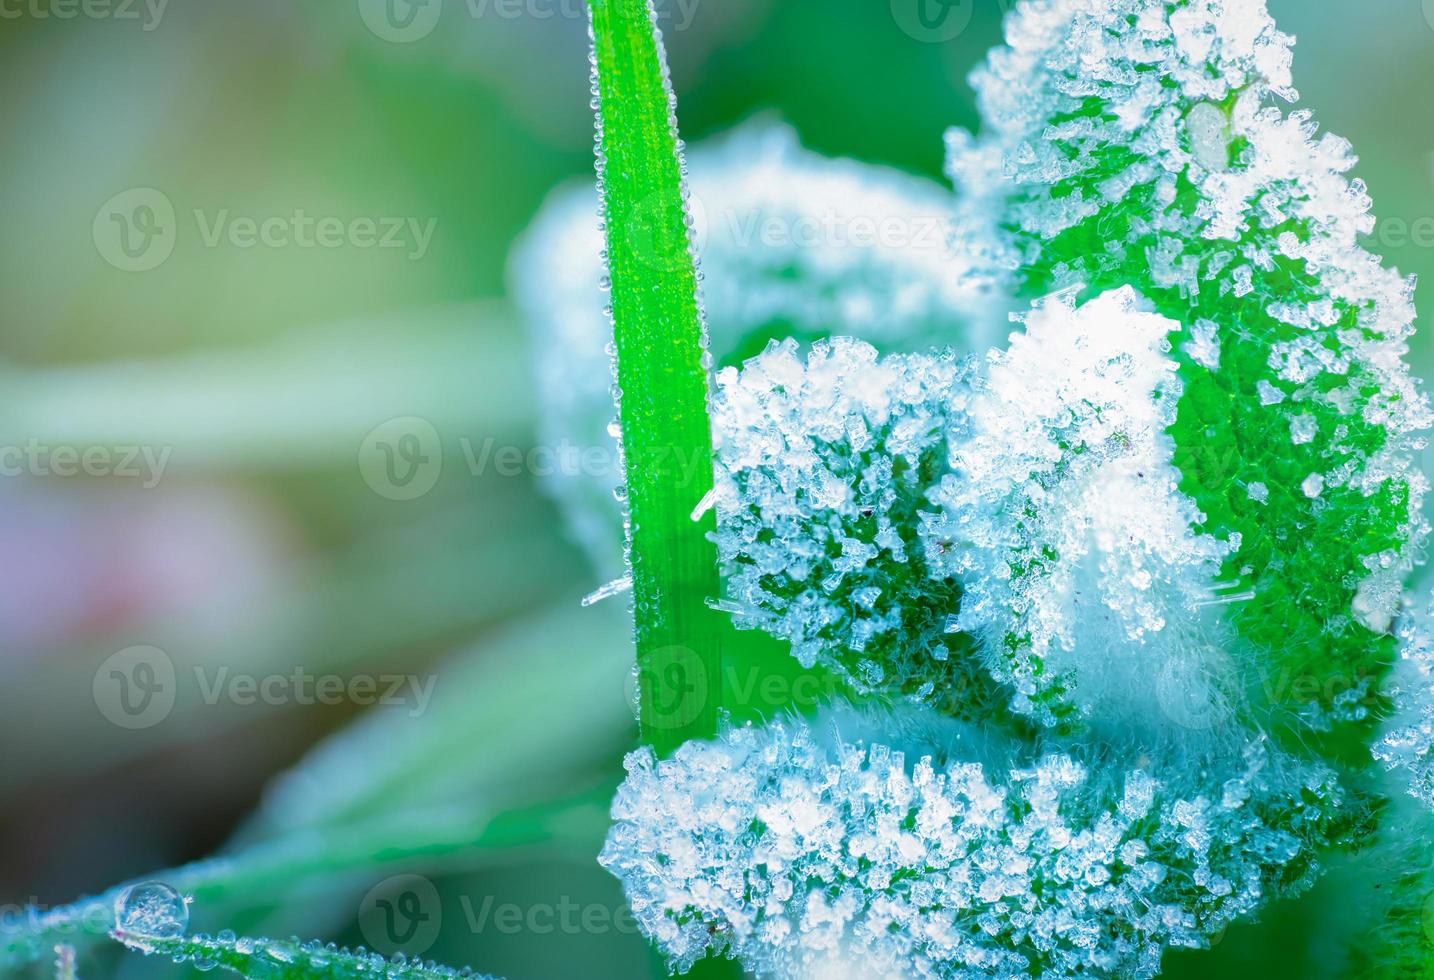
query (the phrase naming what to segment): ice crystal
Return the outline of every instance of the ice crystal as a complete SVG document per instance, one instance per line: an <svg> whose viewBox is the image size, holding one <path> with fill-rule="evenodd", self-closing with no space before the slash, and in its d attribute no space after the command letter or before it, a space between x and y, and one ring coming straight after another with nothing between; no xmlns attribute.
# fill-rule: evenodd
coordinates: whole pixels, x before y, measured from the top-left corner
<svg viewBox="0 0 1434 980"><path fill-rule="evenodd" d="M727 574L728 604L739 627L763 629L792 643L792 652L805 667L820 663L860 690L887 689L938 696L956 706L973 695L968 683L976 672L963 638L948 631L948 620L960 604L960 591L951 577L937 581L927 566L916 528L926 492L947 466L947 434L962 415L967 395L966 370L951 353L880 357L873 346L840 338L816 343L805 359L794 340L774 344L743 367L720 372L712 411L719 440L716 494L719 554Z"/></svg>
<svg viewBox="0 0 1434 980"><path fill-rule="evenodd" d="M1265 655L1270 672L1323 679L1360 672L1393 659L1387 631L1393 609L1359 601L1365 580L1406 573L1423 529L1418 506L1426 481L1409 466L1414 432L1428 423L1428 410L1401 360L1413 320L1412 286L1358 244L1375 227L1365 186L1346 176L1355 161L1347 141L1318 131L1308 111L1284 112L1271 97L1292 101L1291 38L1277 30L1262 0L1030 0L1017 6L1007 21L1006 42L974 76L984 120L980 138L954 132L949 141L950 172L965 195L962 225L979 238L997 280L1036 295L1073 285L1095 292L1133 285L1164 315L1192 329L1175 348L1185 386L1172 429L1182 486L1205 516L1203 531L1238 543L1223 573L1251 598L1230 608L1229 616L1244 638Z"/></svg>
<svg viewBox="0 0 1434 980"><path fill-rule="evenodd" d="M1191 655L1202 598L1207 597L1228 546L1193 532L1202 515L1181 491L1168 435L1181 389L1168 339L1180 327L1144 309L1136 293L1122 288L1075 309L1070 295L1058 295L1037 305L1006 351L994 352L971 400L969 428L951 437L951 471L932 495L943 511L922 530L930 563L937 573L958 576L965 589L956 626L979 637L996 678L1015 687L1017 709L1051 725L1079 706L1087 716L1098 702L1111 722L1148 714L1153 685L1170 659ZM1134 712L1120 710L1116 697L1134 701Z"/></svg>
<svg viewBox="0 0 1434 980"><path fill-rule="evenodd" d="M1408 778L1408 793L1434 810L1434 595L1418 614L1403 617L1398 632L1400 643L1399 659L1392 676L1392 692L1396 713L1373 750L1374 756L1390 770L1400 770Z"/></svg>
<svg viewBox="0 0 1434 980"><path fill-rule="evenodd" d="M1211 783L1196 760L1173 758L1129 765L1057 752L1012 765L987 748L984 761L947 756L949 746L979 739L933 727L931 737L913 752L845 738L838 715L831 734L797 721L731 730L715 743L690 742L664 762L645 749L631 754L601 861L622 879L638 922L680 971L709 953L733 956L758 977L1037 977L1154 976L1165 948L1206 946L1222 928L1275 896L1302 888L1313 869L1313 851L1337 831L1344 801L1329 770L1285 758L1258 740L1214 768L1227 774Z"/></svg>
<svg viewBox="0 0 1434 980"><path fill-rule="evenodd" d="M993 295L972 281L970 260L948 244L951 195L937 184L879 167L825 158L801 148L789 127L758 121L688 153L690 190L711 354L719 366L737 364L760 353L771 339L794 337L805 343L833 335L857 336L886 352L915 351L933 345L983 349L992 338L982 332ZM545 483L558 498L575 533L607 579L624 573L621 511L611 497L622 479L608 426L613 413L608 345L613 331L603 311L603 232L596 219L597 201L591 185L557 191L535 221L513 263L514 292L533 329L543 407L542 440L556 450L559 472Z"/></svg>

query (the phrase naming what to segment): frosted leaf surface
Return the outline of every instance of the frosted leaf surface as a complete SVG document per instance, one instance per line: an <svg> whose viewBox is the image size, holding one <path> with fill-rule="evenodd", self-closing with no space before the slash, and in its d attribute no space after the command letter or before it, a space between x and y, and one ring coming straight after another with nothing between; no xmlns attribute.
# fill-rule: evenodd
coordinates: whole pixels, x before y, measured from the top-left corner
<svg viewBox="0 0 1434 980"><path fill-rule="evenodd" d="M1278 31L1261 0L1047 0L1019 3L1006 22L1006 41L973 76L984 118L980 138L956 131L949 138L949 170L963 194L961 233L979 240L994 282L1030 296L1079 285L1093 295L1124 284L1136 287L1160 313L1190 328L1173 342L1184 385L1171 434L1183 487L1206 517L1202 529L1218 539L1238 542L1222 573L1246 599L1227 606L1226 617L1266 658L1274 677L1309 676L1319 680L1356 675L1393 660L1392 607L1365 602L1366 582L1406 574L1425 529L1418 512L1426 481L1411 466L1416 431L1430 422L1426 404L1402 360L1413 319L1412 285L1360 246L1359 237L1375 227L1365 186L1347 175L1356 161L1346 140L1319 132L1308 110L1288 112L1274 103L1297 98L1291 84L1292 38Z"/></svg>
<svg viewBox="0 0 1434 980"><path fill-rule="evenodd" d="M468 968L455 969L398 952L389 958L363 949L342 948L332 943L241 937L228 929L212 937L206 934L187 935L189 918L188 899L161 882L150 881L125 888L115 899L113 938L133 950L149 955L163 957L205 973L217 968L254 980L457 980L493 980Z"/></svg>
<svg viewBox="0 0 1434 980"><path fill-rule="evenodd" d="M1295 763L1258 742L1207 769L1199 758L1174 756L1127 767L1111 760L1050 754L1013 767L946 751L981 736L937 734L923 748L849 739L840 714L827 726L793 721L731 730L715 743L691 742L662 762L646 748L630 755L601 862L622 880L638 923L679 972L710 952L734 957L758 977L1150 977L1158 974L1161 954L1170 947L1205 947L1225 926L1256 911L1267 899L1301 889L1313 872L1313 852L1334 829L1343 800L1327 769ZM1210 769L1229 777L1210 783Z"/></svg>
<svg viewBox="0 0 1434 980"><path fill-rule="evenodd" d="M735 365L762 352L769 340L793 337L804 343L834 335L856 336L889 353L951 346L970 352L988 347L994 293L971 280L972 260L949 244L950 192L938 184L881 167L823 157L800 147L791 128L756 121L717 141L695 147L686 155L710 351L718 366ZM544 483L558 498L575 535L592 556L604 581L624 574L621 508L611 499L622 478L608 426L614 415L608 346L613 335L604 311L602 251L604 244L592 185L563 188L552 195L516 252L511 268L513 291L532 329L537 379L543 404L542 441L557 454L556 473Z"/></svg>
<svg viewBox="0 0 1434 980"><path fill-rule="evenodd" d="M927 490L947 467L947 432L962 418L967 398L966 369L951 353L881 357L864 342L839 338L816 343L805 358L794 340L774 344L739 370L729 367L718 375L713 407L717 443L717 544L736 625L761 629L791 642L793 655L807 668L819 663L861 691L896 690L945 698L955 711L975 695L968 682L981 675L964 640L948 631L948 621L959 607L960 593L953 579L936 579L927 566L916 528Z"/></svg>
<svg viewBox="0 0 1434 980"><path fill-rule="evenodd" d="M1434 596L1421 611L1403 618L1398 633L1400 642L1399 659L1392 675L1392 696L1396 711L1373 749L1373 754L1388 770L1399 770L1408 781L1409 794L1434 810Z"/></svg>
<svg viewBox="0 0 1434 980"><path fill-rule="evenodd" d="M1148 310L1135 292L1121 288L1077 308L1068 294L1038 302L1006 350L990 353L986 373L974 382L968 425L951 437L951 470L931 496L941 515L927 518L922 532L929 563L938 575L958 576L965 590L956 626L980 638L986 660L997 679L1015 687L1015 708L1047 725L1098 710L1112 724L1147 715L1163 667L1198 650L1199 609L1208 600L1228 545L1195 532L1202 515L1180 489L1169 435L1181 389L1169 339L1180 327Z"/></svg>

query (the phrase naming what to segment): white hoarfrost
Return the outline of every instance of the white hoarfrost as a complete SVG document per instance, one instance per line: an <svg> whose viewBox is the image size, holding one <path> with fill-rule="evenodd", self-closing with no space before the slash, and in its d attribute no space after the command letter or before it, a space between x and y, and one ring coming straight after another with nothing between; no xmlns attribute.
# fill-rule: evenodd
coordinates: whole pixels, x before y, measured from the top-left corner
<svg viewBox="0 0 1434 980"><path fill-rule="evenodd" d="M950 353L881 357L869 344L841 338L817 343L804 359L794 340L776 344L738 370L729 367L718 375L713 411L717 437L717 542L727 579L727 603L739 627L760 629L791 642L793 655L807 668L819 663L861 691L896 689L922 697L972 692L957 678L975 665L960 656L946 623L960 601L956 586L931 580L917 533L917 515L931 481L946 468L947 434L964 417L968 370Z"/></svg>
<svg viewBox="0 0 1434 980"><path fill-rule="evenodd" d="M1407 787L1410 795L1434 810L1434 596L1430 596L1423 609L1409 611L1399 626L1400 658L1394 669L1391 692L1396 710L1374 748L1374 756L1390 770L1398 770L1408 781Z"/></svg>
<svg viewBox="0 0 1434 980"><path fill-rule="evenodd" d="M793 337L805 342L836 335L857 337L886 352L916 351L935 346L979 352L994 339L986 331L997 296L971 279L972 260L948 241L953 206L949 190L937 184L881 167L824 157L801 148L791 128L760 119L688 152L689 183L710 351L718 366L738 363L761 352L769 340ZM543 412L541 438L558 450L559 472L545 484L560 502L572 531L595 561L601 582L624 574L622 510L611 497L623 480L609 424L614 415L608 347L613 336L604 309L603 233L597 221L598 200L591 181L555 191L518 248L511 270L513 292L532 329Z"/></svg>
<svg viewBox="0 0 1434 980"><path fill-rule="evenodd" d="M992 739L933 721L924 747L852 740L848 730L867 728L847 711L812 724L790 721L730 730L716 742L690 742L661 762L647 748L631 754L601 862L622 880L638 922L679 971L710 953L735 957L762 978L884 977L991 978L1153 977L1167 948L1204 948L1226 925L1308 882L1314 855L1344 801L1327 768L1293 761L1256 739L1209 767L1224 774L1210 781L1197 759L1164 757L1134 762L1051 753L1015 763L973 758L952 747Z"/></svg>
<svg viewBox="0 0 1434 980"><path fill-rule="evenodd" d="M1168 434L1181 389L1168 340L1179 325L1147 311L1137 293L1123 288L1076 307L1070 295L1055 295L1037 305L1005 351L993 352L970 400L969 426L951 436L951 470L931 496L942 510L923 528L928 562L936 572L958 576L965 590L955 626L982 639L986 659L998 680L1015 686L1015 708L1047 724L1098 711L1111 723L1148 715L1163 667L1176 658L1205 655L1200 609L1209 603L1227 545L1195 532L1202 516L1181 490Z"/></svg>

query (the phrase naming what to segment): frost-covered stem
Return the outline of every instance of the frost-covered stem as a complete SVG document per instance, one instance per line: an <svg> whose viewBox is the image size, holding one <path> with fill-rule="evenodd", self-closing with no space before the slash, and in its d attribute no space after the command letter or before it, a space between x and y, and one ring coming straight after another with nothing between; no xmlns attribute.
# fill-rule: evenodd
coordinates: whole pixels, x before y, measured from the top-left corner
<svg viewBox="0 0 1434 980"><path fill-rule="evenodd" d="M447 817L429 812L382 817L347 829L325 831L322 848L308 832L263 843L237 854L209 859L153 875L199 902L227 902L274 894L295 882L315 883L394 865L478 857L515 848L550 845L583 845L578 829L600 823L602 793L499 815ZM0 920L0 976L37 961L60 943L80 949L108 935L114 926L113 905L123 885L95 897L48 910L28 910L15 919Z"/></svg>
<svg viewBox="0 0 1434 980"><path fill-rule="evenodd" d="M469 970L458 970L429 961L387 958L363 949L348 949L318 942L239 937L226 933L219 936L149 936L116 929L112 936L128 948L146 955L167 957L179 964L187 964L206 972L217 967L251 980L358 980L493 980Z"/></svg>
<svg viewBox="0 0 1434 980"><path fill-rule="evenodd" d="M615 345L615 374L626 477L628 532L643 739L663 754L690 738L711 736L716 730L720 617L706 605L719 591L717 554L707 535L715 529L711 513L694 522L691 515L713 486L712 449L703 330L685 200L682 164L672 94L659 33L649 0L590 0L595 105L598 110L596 150L607 246L607 267Z"/></svg>

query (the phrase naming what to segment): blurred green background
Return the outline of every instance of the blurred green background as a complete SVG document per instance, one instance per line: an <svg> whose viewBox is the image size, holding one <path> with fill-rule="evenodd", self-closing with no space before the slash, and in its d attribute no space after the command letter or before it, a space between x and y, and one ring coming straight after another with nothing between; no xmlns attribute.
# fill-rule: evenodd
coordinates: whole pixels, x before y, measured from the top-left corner
<svg viewBox="0 0 1434 980"><path fill-rule="evenodd" d="M469 467L464 447L533 447L536 414L523 326L504 294L508 250L555 183L591 171L587 28L581 0L431 0L400 30L371 2L0 0L0 297L0 550L0 906L51 905L313 819L341 826L345 786L363 790L352 811L478 812L611 786L633 738L620 610L579 617L577 600L600 584L528 473ZM683 131L690 143L773 109L814 149L940 177L944 128L976 122L965 74L997 40L1005 0L961 0L940 37L912 29L908 0L677 0L661 4ZM1382 222L1376 248L1404 272L1421 275L1421 307L1434 311L1434 130L1427 123L1434 78L1434 1L1398 0L1359 5L1269 0L1280 27L1297 35L1296 83L1321 124L1353 141ZM601 826L586 823L575 847L536 847L429 873L443 919L426 955L514 977L641 976L653 967L623 916L620 890L592 861ZM137 647L161 650L180 676L407 676L431 680L442 731L431 744L394 748L405 708L222 697L211 705L190 683L161 721L139 728L113 724L97 694L111 657ZM351 874L235 906L256 927L364 942L363 901L393 870ZM412 500L385 490L373 432L396 416L426 420L444 463L435 487ZM266 785L321 741L371 711L389 719L370 742L342 743L323 767L290 780L261 807ZM92 975L161 976L167 967L95 959ZM1412 356L1425 375L1432 352L1424 333Z"/></svg>

